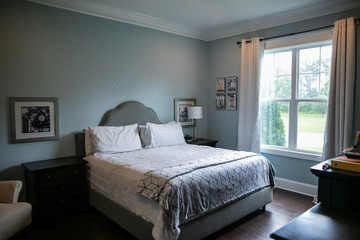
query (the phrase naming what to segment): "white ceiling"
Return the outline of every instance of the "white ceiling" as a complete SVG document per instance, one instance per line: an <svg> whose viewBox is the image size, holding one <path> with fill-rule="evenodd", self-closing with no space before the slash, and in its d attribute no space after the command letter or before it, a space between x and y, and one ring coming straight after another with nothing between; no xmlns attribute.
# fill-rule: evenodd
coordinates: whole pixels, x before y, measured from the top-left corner
<svg viewBox="0 0 360 240"><path fill-rule="evenodd" d="M233 35L280 25L297 21L321 16L355 8L360 6L360 0L28 0L30 1L101 17L151 28L203 40L212 40Z"/></svg>

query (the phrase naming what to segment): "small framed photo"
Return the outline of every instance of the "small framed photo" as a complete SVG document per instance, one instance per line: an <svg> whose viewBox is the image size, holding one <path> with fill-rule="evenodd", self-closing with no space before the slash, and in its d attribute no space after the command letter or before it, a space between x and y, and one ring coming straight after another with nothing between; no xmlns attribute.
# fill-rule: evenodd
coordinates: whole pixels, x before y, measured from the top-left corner
<svg viewBox="0 0 360 240"><path fill-rule="evenodd" d="M237 108L237 94L227 94L226 99L226 109L229 110L236 110Z"/></svg>
<svg viewBox="0 0 360 240"><path fill-rule="evenodd" d="M11 135L11 143L19 143L39 141L55 140L59 139L58 110L58 98L10 98L10 113Z"/></svg>
<svg viewBox="0 0 360 240"><path fill-rule="evenodd" d="M219 93L225 93L225 78L216 78L216 92Z"/></svg>
<svg viewBox="0 0 360 240"><path fill-rule="evenodd" d="M225 110L225 94L216 94L216 110Z"/></svg>
<svg viewBox="0 0 360 240"><path fill-rule="evenodd" d="M238 78L236 77L227 77L226 80L226 92L229 93L236 93L238 90Z"/></svg>
<svg viewBox="0 0 360 240"><path fill-rule="evenodd" d="M190 98L175 98L174 103L174 116L175 122L180 122L183 128L184 127L191 127L195 126L194 121L190 119L188 119L188 113L187 108L190 106L195 106L196 104L196 99Z"/></svg>
<svg viewBox="0 0 360 240"><path fill-rule="evenodd" d="M354 145L356 145L360 144L360 131L357 131L355 137Z"/></svg>

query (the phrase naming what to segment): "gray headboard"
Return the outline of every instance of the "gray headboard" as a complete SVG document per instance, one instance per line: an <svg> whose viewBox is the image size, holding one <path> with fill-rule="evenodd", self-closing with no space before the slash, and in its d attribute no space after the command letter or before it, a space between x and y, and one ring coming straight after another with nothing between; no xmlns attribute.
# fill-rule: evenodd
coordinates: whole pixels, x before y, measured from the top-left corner
<svg viewBox="0 0 360 240"><path fill-rule="evenodd" d="M120 104L116 107L106 112L103 116L98 126L119 126L135 124L136 123L140 125L144 125L148 122L155 123L161 123L156 114L154 110L143 105L142 103L134 101L125 102ZM85 156L85 137L83 132L79 133L75 133L76 152L76 156L81 157Z"/></svg>

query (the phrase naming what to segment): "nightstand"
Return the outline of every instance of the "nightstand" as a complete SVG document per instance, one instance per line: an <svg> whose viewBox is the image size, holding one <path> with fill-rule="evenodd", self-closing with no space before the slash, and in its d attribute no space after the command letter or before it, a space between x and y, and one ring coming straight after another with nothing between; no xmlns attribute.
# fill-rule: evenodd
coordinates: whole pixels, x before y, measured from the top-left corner
<svg viewBox="0 0 360 240"><path fill-rule="evenodd" d="M27 197L28 202L31 203L33 209L32 212L34 218L39 218L71 211L77 209L79 209L86 206L88 201L87 198L86 173L86 167L87 161L77 157L65 157L61 158L31 162L22 164L25 170L25 174Z"/></svg>
<svg viewBox="0 0 360 240"><path fill-rule="evenodd" d="M338 169L323 169L323 165L327 164L331 165L331 159L311 167L311 172L318 177L318 202L328 205L341 208L345 208L350 209L354 211L360 210L359 202L360 200L360 191L359 187L360 181L360 173Z"/></svg>
<svg viewBox="0 0 360 240"><path fill-rule="evenodd" d="M213 140L201 138L198 138L194 141L187 141L188 144L202 145L205 146L216 147L216 143L218 142L217 140Z"/></svg>

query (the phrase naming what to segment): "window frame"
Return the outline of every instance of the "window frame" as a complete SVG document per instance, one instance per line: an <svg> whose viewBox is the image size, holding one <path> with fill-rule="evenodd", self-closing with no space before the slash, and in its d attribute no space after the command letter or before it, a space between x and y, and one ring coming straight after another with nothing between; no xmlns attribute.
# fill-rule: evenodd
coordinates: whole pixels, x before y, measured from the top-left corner
<svg viewBox="0 0 360 240"><path fill-rule="evenodd" d="M321 161L322 152L310 151L297 148L298 122L298 111L299 103L306 102L328 102L328 98L299 98L299 55L300 50L318 47L332 46L332 40L324 40L320 41L312 42L289 46L267 49L264 51L264 55L267 54L272 54L284 52L291 51L292 55L291 78L291 93L290 98L279 98L259 99L261 104L264 100L270 102L287 102L289 105L289 135L287 140L288 146L286 147L270 145L261 144L261 152L271 154L295 158L318 161ZM321 69L319 69L319 74L321 73Z"/></svg>

